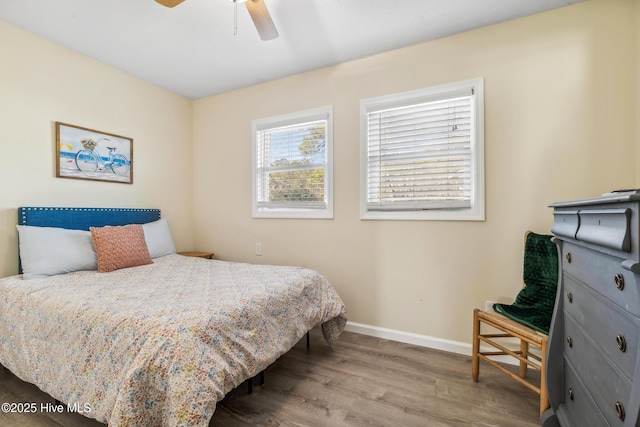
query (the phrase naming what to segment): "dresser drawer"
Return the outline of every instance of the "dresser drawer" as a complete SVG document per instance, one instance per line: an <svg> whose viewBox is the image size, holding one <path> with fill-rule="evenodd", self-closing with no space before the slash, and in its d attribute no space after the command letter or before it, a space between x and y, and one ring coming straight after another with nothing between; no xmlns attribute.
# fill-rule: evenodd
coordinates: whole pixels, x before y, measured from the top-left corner
<svg viewBox="0 0 640 427"><path fill-rule="evenodd" d="M619 251L630 252L631 248L630 220L631 216L631 209L622 207L623 208L596 208L580 209L578 213L579 217L579 227L576 233L576 239Z"/></svg>
<svg viewBox="0 0 640 427"><path fill-rule="evenodd" d="M590 392L592 397L608 422L612 425L616 425L621 422L616 412L616 405L621 412L625 407L629 408L628 402L631 389L631 380L625 377L606 360L600 352L597 345L588 338L570 315L565 313L564 320L564 329L566 336L564 347L564 353L566 358L574 368L582 383Z"/></svg>
<svg viewBox="0 0 640 427"><path fill-rule="evenodd" d="M568 313L580 325L582 329L593 341L613 362L627 377L633 378L638 349L638 319L631 316L627 313L621 311L611 304L606 302L599 296L584 285L567 274L563 274L563 291L565 318Z"/></svg>
<svg viewBox="0 0 640 427"><path fill-rule="evenodd" d="M640 316L640 300L634 274L621 266L622 259L590 250L570 243L563 242L561 251L563 272L569 273L608 299L636 316Z"/></svg>
<svg viewBox="0 0 640 427"><path fill-rule="evenodd" d="M579 225L579 221L578 210L556 210L554 213L554 222L551 229L554 235L564 237L575 238Z"/></svg>
<svg viewBox="0 0 640 427"><path fill-rule="evenodd" d="M605 427L610 425L605 419L598 409L593 400L579 380L577 375L571 364L565 361L564 366L564 408L560 408L565 410L571 422L574 427L599 426Z"/></svg>

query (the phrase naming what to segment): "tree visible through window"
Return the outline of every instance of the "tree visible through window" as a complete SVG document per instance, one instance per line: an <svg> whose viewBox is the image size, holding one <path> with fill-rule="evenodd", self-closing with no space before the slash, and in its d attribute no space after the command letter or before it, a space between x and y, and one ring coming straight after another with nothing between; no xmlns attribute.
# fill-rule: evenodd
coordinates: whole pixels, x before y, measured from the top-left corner
<svg viewBox="0 0 640 427"><path fill-rule="evenodd" d="M254 191L254 217L309 217L324 218L332 216L331 207L331 155L330 108L280 117L254 121L254 146L255 168Z"/></svg>
<svg viewBox="0 0 640 427"><path fill-rule="evenodd" d="M324 202L324 167L319 167L308 169L310 165L318 165L319 160L323 163L326 152L326 142L325 138L326 128L325 124L319 124L300 129L286 132L285 139L293 133L299 133L303 135L301 143L294 137L293 145L298 144L297 148L298 152L295 156L284 156L271 162L271 171L267 179L269 185L268 202Z"/></svg>

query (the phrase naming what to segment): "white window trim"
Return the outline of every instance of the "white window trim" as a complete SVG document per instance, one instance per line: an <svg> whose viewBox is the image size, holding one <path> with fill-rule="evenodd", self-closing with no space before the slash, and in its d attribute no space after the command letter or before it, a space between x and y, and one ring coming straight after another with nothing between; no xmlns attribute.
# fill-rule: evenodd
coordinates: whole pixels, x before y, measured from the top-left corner
<svg viewBox="0 0 640 427"><path fill-rule="evenodd" d="M477 78L449 84L362 100L360 104L360 131L361 147L360 160L361 184L360 189L361 219L366 220L441 220L464 221L485 221L484 150L484 99L483 78ZM464 209L434 209L418 211L369 211L367 207L368 180L367 165L368 152L367 129L367 115L369 111L382 107L389 107L424 102L434 98L441 99L442 94L459 90L472 87L474 94L474 109L475 131L472 136L471 150L472 160L471 174L472 178L471 195L471 207Z"/></svg>
<svg viewBox="0 0 640 427"><path fill-rule="evenodd" d="M282 115L253 120L252 125L252 218L286 218L319 219L333 219L333 106L326 106ZM256 133L260 128L281 126L294 123L316 120L322 118L327 118L326 139L326 148L327 163L325 171L325 186L326 208L322 209L288 208L264 208L258 206L257 195L257 146Z"/></svg>

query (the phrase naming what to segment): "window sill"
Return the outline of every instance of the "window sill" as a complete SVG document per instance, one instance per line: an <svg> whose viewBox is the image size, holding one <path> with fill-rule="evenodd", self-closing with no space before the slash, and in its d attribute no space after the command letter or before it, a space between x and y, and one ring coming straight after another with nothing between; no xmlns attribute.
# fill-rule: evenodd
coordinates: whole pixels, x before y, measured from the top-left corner
<svg viewBox="0 0 640 427"><path fill-rule="evenodd" d="M445 221L485 221L484 211L479 209L475 210L471 209L450 210L442 209L434 210L412 211L370 211L361 213L361 220L388 220Z"/></svg>
<svg viewBox="0 0 640 427"><path fill-rule="evenodd" d="M278 210L272 209L274 210L258 210L253 212L252 217L258 219L262 218L283 219L333 219L333 212L328 210Z"/></svg>

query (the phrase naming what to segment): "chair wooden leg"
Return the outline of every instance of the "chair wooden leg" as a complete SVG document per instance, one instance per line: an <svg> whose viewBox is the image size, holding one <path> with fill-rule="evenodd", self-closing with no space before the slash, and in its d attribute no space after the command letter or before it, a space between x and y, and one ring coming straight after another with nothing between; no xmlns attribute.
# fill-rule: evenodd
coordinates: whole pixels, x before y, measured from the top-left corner
<svg viewBox="0 0 640 427"><path fill-rule="evenodd" d="M522 357L528 358L528 344L525 340L520 340L520 353ZM525 362L521 361L519 363L519 373L521 378L525 378L526 376L527 369L527 365Z"/></svg>
<svg viewBox="0 0 640 427"><path fill-rule="evenodd" d="M473 318L473 329L472 352L472 377L474 382L478 382L479 372L479 356L478 358L479 346L480 322L478 316L479 309L474 309Z"/></svg>

